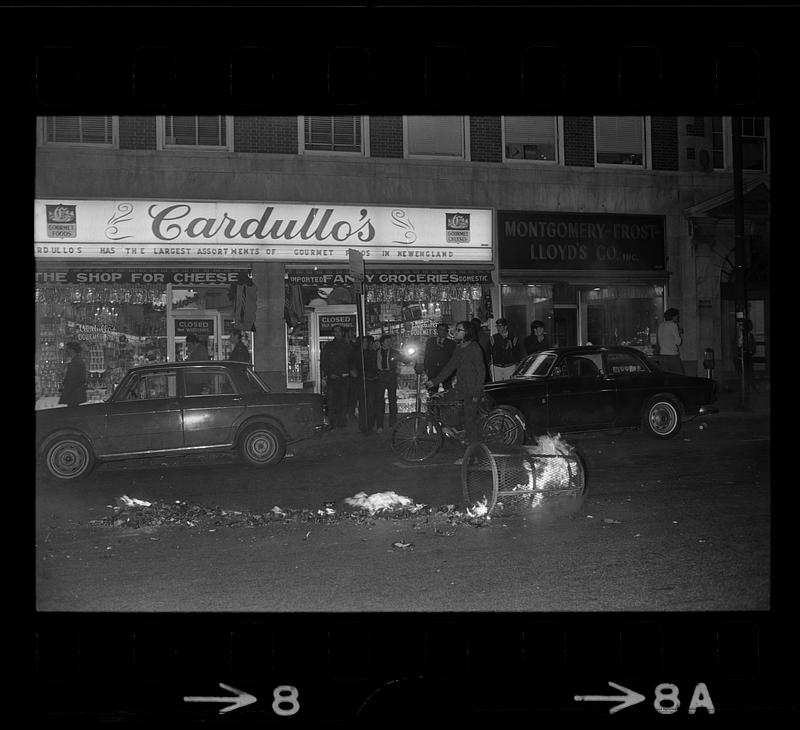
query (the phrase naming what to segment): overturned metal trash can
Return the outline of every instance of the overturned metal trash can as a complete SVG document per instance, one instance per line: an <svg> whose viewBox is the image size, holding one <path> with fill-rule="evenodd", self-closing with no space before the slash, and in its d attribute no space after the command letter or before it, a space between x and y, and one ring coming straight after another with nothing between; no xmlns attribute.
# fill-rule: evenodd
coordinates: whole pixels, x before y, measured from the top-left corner
<svg viewBox="0 0 800 730"><path fill-rule="evenodd" d="M534 445L508 446L476 442L468 446L462 460L462 488L466 506L473 514L489 516L496 512L505 515L531 513L566 514L578 509L583 502L587 489L587 477L584 459L571 446L547 436L551 440Z"/></svg>

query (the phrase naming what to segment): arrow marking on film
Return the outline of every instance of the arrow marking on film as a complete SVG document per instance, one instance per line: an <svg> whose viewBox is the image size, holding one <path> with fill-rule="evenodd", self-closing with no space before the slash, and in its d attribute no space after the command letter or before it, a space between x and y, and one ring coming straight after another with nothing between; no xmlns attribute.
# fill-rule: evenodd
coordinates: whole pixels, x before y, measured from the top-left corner
<svg viewBox="0 0 800 730"><path fill-rule="evenodd" d="M620 701L620 703L608 711L612 714L618 711L641 702L645 700L645 696L613 682L609 681L608 683L611 687L624 693L621 695L612 695L608 696L600 695L574 695L575 701Z"/></svg>
<svg viewBox="0 0 800 730"><path fill-rule="evenodd" d="M251 704L257 701L256 697L240 690L222 683L218 683L220 687L230 692L234 693L236 697L226 696L228 697L216 697L186 696L183 698L185 702L222 702L230 705L219 710L220 714Z"/></svg>

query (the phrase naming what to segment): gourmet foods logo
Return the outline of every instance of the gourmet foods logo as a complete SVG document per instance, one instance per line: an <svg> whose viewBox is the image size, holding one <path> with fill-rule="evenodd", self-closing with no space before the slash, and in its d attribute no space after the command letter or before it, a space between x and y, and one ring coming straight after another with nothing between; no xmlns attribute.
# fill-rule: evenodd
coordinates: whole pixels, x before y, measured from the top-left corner
<svg viewBox="0 0 800 730"><path fill-rule="evenodd" d="M446 239L448 243L470 243L470 213L446 213Z"/></svg>
<svg viewBox="0 0 800 730"><path fill-rule="evenodd" d="M59 205L46 205L47 234L49 238L77 238L76 205L57 204Z"/></svg>

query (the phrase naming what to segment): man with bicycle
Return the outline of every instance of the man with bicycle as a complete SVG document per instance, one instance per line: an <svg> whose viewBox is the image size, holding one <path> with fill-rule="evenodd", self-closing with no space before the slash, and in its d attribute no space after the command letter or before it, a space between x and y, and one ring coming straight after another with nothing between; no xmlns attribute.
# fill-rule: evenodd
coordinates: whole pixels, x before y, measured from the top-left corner
<svg viewBox="0 0 800 730"><path fill-rule="evenodd" d="M455 372L456 374L455 386L444 394L441 399L443 404L463 402L463 423L465 430L465 443L471 443L479 440L480 429L478 416L479 406L484 393L483 388L486 374L483 351L477 341L478 333L470 321L461 321L456 324L454 336L457 346L450 360L436 376L425 383L425 388L433 389Z"/></svg>

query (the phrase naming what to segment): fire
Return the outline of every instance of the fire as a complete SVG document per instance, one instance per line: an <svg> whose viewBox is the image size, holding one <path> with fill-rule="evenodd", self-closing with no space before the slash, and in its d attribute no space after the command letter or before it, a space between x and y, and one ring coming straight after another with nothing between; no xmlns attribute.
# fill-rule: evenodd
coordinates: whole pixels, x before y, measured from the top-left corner
<svg viewBox="0 0 800 730"><path fill-rule="evenodd" d="M366 510L371 515L379 511L396 509L401 508L407 508L411 509L415 506L413 500L407 497L399 495L392 491L385 492L368 495L362 491L351 497L344 500L346 504Z"/></svg>
<svg viewBox="0 0 800 730"><path fill-rule="evenodd" d="M478 502L474 504L472 508L467 508L467 515L471 517L482 517L487 515L488 511L488 501L485 497L483 500L479 500Z"/></svg>

